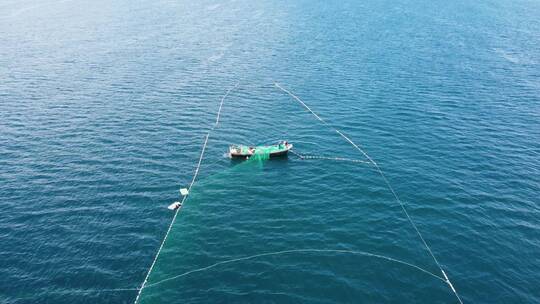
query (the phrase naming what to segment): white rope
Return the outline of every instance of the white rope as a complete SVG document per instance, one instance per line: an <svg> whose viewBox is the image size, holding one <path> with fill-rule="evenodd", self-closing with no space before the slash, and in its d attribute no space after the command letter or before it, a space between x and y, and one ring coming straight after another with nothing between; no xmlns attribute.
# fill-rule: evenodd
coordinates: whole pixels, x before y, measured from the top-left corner
<svg viewBox="0 0 540 304"><path fill-rule="evenodd" d="M215 124L210 131L207 132L205 139L195 171L191 182L188 187L188 194L184 196L181 202L181 207L188 197L191 189L197 178L199 171L203 158L207 144L210 133L213 130L217 127L219 123L219 119L223 104L224 100L232 90L238 86L238 82L234 87L229 89L226 93L221 100L217 115ZM153 261L149 269L141 286L138 290L138 292L134 302L134 304L137 304L144 288L160 254L171 230L174 223L179 212L181 208L177 208L171 221L169 225L166 233L155 256Z"/></svg>
<svg viewBox="0 0 540 304"><path fill-rule="evenodd" d="M460 297L452 284L448 278L442 267L424 238L410 216L405 207L402 201L401 201L386 177L383 172L375 161L362 149L350 139L337 129L328 123L320 117L314 112L298 97L278 84L279 83L275 83L275 86L286 93L292 97L300 103L320 121L325 125L331 128L350 143L354 147L364 155L374 166L385 182L388 188L391 192L396 200L400 205L408 220L413 227L427 250L442 273L446 280L445 281L449 286L455 295L459 303L463 303Z"/></svg>
<svg viewBox="0 0 540 304"><path fill-rule="evenodd" d="M304 156L298 153L293 150L289 150L291 153L303 160L304 158Z"/></svg>
<svg viewBox="0 0 540 304"><path fill-rule="evenodd" d="M371 162L362 160L353 159L338 157L331 157L315 155L302 155L292 150L289 151L303 160L310 159L333 160L334 161L343 161L357 163L371 164Z"/></svg>
<svg viewBox="0 0 540 304"><path fill-rule="evenodd" d="M288 94L300 103L312 114L320 121L331 128L336 132L343 137L357 149L373 164L376 165L376 164L367 153L366 153L358 146L342 133L338 130L333 127L320 117L305 104L302 100L292 93L279 85L278 83L275 83L275 86Z"/></svg>
<svg viewBox="0 0 540 304"><path fill-rule="evenodd" d="M172 219L170 224L158 250L148 271L142 284L138 291L134 304L138 303L141 294L155 265L160 254L171 230L177 216L181 208L177 208ZM194 175L192 180L188 188L188 192L192 186L195 181L198 174L200 165L202 161L210 133L208 132L205 137L204 143ZM180 204L183 205L189 195L189 194L184 196Z"/></svg>
<svg viewBox="0 0 540 304"><path fill-rule="evenodd" d="M363 163L370 164L370 162L361 160L352 159L337 157L329 157L313 155L304 155L304 159L319 159L328 160L343 161L359 163Z"/></svg>
<svg viewBox="0 0 540 304"><path fill-rule="evenodd" d="M227 90L226 94L222 97L218 111L215 124L213 128L212 129L216 128L217 127L219 123L220 115L225 98L228 96L231 91L238 87L239 83L237 82L234 87L231 88Z"/></svg>
<svg viewBox="0 0 540 304"><path fill-rule="evenodd" d="M165 282L177 279L191 274L197 272L205 271L223 264L228 264L236 262L254 259L260 257L278 255L293 253L304 253L308 252L327 253L346 253L360 255L382 259L411 267L434 277L444 282L445 279L427 270L413 264L401 260L377 254L361 251L330 249L296 249L292 250L288 250L265 253L244 257L223 261L204 267L188 271L184 273L167 278L147 285L148 288L161 284Z"/></svg>

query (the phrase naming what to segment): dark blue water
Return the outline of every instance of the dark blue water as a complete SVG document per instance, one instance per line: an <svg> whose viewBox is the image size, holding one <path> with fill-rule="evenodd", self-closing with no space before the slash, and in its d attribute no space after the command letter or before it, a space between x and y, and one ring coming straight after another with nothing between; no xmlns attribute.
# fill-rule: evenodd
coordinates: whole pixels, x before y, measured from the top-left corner
<svg viewBox="0 0 540 304"><path fill-rule="evenodd" d="M273 85L276 80L302 98L312 109L360 144L383 169L465 303L531 303L540 301L540 205L540 3L533 1L343 1L339 3L304 1L202 1L91 1L8 1L0 2L0 226L0 303L133 303L137 291L112 289L140 287L174 213L165 207L178 198L178 188L189 185L206 134L226 90L239 83L225 101L220 127L211 134L197 184L180 214L149 279L149 284L225 260L265 253L306 248L364 251L399 259L440 275L437 267L378 173L369 165L348 162L287 160L239 165L223 157L229 143L265 143L287 138L300 153L361 159L362 155ZM403 303L457 303L446 283L406 265L363 255L332 252L303 252L260 257L221 265L145 288L140 303Z"/></svg>

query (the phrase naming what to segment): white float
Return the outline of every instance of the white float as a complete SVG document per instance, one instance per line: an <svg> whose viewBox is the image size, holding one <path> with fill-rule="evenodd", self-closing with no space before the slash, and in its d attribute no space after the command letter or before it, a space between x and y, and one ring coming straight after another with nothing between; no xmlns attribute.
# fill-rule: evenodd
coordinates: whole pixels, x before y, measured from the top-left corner
<svg viewBox="0 0 540 304"><path fill-rule="evenodd" d="M179 201L175 202L168 206L168 209L173 210L175 210L181 207L182 206L181 202L177 202Z"/></svg>

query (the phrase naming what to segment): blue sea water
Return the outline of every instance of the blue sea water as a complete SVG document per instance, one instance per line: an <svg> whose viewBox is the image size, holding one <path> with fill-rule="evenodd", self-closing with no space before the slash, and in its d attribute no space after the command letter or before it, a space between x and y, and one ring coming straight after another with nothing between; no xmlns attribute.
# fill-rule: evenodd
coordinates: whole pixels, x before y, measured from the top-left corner
<svg viewBox="0 0 540 304"><path fill-rule="evenodd" d="M540 303L540 203L540 4L536 1L319 1L4 1L0 2L0 303L132 303L174 215L166 206L178 199L178 189L190 183L207 131L211 128L223 94L238 83L224 103L220 126L211 133L196 185L178 217L149 279L150 284L223 261L265 253L301 249L362 251L398 259L440 275L438 268L376 170L366 164L294 158L242 165L223 157L229 143L268 143L287 138L301 154L364 159L362 154L303 109L294 99L275 88L274 81L291 90L323 117L364 148L381 167L465 303ZM330 252L295 252L232 262L179 277L142 290L141 303L454 303L458 301L445 282L405 265L364 255Z"/></svg>

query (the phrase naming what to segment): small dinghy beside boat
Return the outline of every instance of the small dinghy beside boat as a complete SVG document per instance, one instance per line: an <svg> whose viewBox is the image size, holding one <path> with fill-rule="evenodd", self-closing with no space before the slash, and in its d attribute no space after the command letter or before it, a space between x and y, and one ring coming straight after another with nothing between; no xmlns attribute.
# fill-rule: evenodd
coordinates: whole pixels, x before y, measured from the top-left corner
<svg viewBox="0 0 540 304"><path fill-rule="evenodd" d="M275 157L286 156L288 152L294 146L286 141L282 141L275 145L258 146L232 145L229 148L229 157L234 158L243 158L247 159L254 155L268 155L268 157Z"/></svg>

